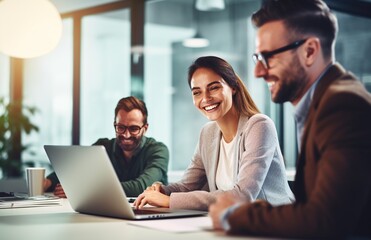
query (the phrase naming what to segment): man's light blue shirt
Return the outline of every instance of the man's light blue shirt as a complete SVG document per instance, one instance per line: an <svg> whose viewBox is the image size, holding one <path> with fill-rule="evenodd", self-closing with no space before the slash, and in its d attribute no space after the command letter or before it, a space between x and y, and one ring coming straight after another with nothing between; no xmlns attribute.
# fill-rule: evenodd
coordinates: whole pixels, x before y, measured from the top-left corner
<svg viewBox="0 0 371 240"><path fill-rule="evenodd" d="M313 96L316 86L318 82L318 78L312 85L310 88L304 95L296 106L294 112L294 116L296 125L296 129L297 141L298 150L300 150L302 136L303 136L304 129L304 125L307 117L310 105L312 101Z"/></svg>
<svg viewBox="0 0 371 240"><path fill-rule="evenodd" d="M319 76L309 89L300 100L298 104L296 106L294 112L294 116L296 124L297 136L297 143L298 149L300 152L301 142L304 131L304 127L310 107L316 87L319 81L327 71L332 65L333 64L329 64L325 69Z"/></svg>

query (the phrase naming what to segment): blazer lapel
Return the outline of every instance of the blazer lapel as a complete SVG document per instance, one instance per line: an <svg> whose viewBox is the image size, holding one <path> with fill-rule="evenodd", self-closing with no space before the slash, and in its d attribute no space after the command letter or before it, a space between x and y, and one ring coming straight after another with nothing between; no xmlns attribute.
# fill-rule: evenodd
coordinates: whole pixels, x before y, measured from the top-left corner
<svg viewBox="0 0 371 240"><path fill-rule="evenodd" d="M208 153L210 157L206 157L210 159L210 170L209 187L210 191L214 191L217 190L216 181L215 182L216 176L217 168L219 160L220 143L221 137L221 132L219 128L217 127L214 132L213 136L209 139L211 140L210 144L209 153Z"/></svg>
<svg viewBox="0 0 371 240"><path fill-rule="evenodd" d="M237 158L235 159L234 166L233 179L236 183L237 181L237 177L239 172L238 172L240 168L240 164L242 157L242 153L245 151L244 146L245 148L244 140L242 136L244 131L244 129L249 119L249 117L248 116L240 115L237 132L235 137L237 137L237 144L235 145L236 149L235 148Z"/></svg>
<svg viewBox="0 0 371 240"><path fill-rule="evenodd" d="M306 199L304 180L304 171L306 159L306 146L308 141L308 137L315 115L317 109L321 99L330 85L336 80L340 78L345 72L344 68L340 64L336 63L329 68L319 81L314 93L312 101L304 127L304 132L303 137L301 142L300 151L297 162L295 179L294 188L295 196L297 200L301 198Z"/></svg>

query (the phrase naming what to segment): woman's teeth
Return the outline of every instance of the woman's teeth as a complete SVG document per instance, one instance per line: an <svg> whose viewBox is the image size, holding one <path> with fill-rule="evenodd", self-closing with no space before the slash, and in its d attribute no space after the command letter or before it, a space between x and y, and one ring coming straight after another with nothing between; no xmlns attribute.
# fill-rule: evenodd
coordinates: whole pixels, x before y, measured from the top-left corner
<svg viewBox="0 0 371 240"><path fill-rule="evenodd" d="M218 105L219 104L215 104L213 105L212 105L204 107L205 110L208 111L209 111L216 108Z"/></svg>

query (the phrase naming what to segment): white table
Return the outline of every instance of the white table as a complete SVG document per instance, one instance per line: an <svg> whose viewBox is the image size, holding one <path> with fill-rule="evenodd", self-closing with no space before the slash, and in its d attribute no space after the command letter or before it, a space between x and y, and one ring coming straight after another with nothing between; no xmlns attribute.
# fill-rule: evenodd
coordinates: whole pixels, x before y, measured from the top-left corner
<svg viewBox="0 0 371 240"><path fill-rule="evenodd" d="M21 240L25 239L36 240L62 240L87 239L92 240L96 239L113 240L117 239L124 240L136 239L141 240L154 240L158 239L165 240L186 240L229 239L241 239L242 237L227 236L222 232L202 230L193 232L180 233L164 231L160 230L131 225L129 220L111 218L75 213L70 206L67 199L61 199L61 205L57 206L5 209L0 209L0 239L7 240ZM165 220L155 220L159 222Z"/></svg>

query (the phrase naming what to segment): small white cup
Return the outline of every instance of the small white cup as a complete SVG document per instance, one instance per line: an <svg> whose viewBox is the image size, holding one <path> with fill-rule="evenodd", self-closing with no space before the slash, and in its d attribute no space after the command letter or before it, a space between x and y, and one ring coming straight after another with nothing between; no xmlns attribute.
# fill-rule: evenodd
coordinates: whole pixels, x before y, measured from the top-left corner
<svg viewBox="0 0 371 240"><path fill-rule="evenodd" d="M28 193L29 197L42 196L44 193L44 188L43 186L44 184L45 168L26 168L27 183L28 189Z"/></svg>

